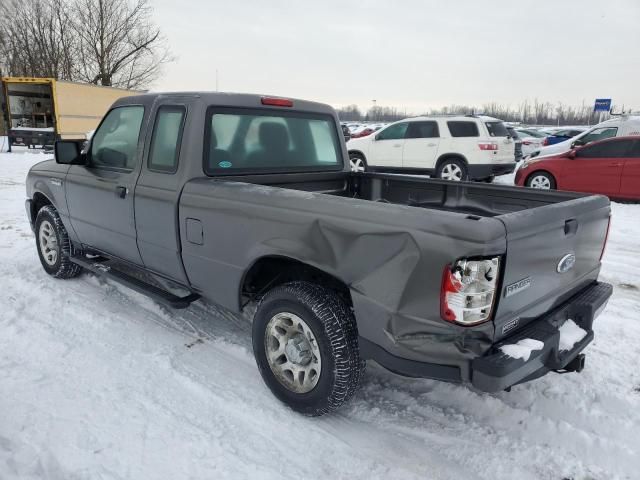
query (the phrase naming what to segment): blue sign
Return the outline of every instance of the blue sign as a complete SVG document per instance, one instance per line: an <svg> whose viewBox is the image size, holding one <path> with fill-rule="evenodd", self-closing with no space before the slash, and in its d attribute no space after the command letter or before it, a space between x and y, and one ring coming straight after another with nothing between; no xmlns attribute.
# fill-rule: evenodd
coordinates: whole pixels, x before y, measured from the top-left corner
<svg viewBox="0 0 640 480"><path fill-rule="evenodd" d="M596 99L595 101L594 108L594 112L603 111L610 111L611 107L611 104L612 100L610 99Z"/></svg>

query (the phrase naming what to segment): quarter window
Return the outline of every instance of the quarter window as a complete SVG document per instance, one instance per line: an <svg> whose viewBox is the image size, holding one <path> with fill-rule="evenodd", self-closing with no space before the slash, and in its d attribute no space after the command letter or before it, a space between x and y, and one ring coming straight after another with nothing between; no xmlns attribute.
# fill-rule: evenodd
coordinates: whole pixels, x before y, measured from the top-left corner
<svg viewBox="0 0 640 480"><path fill-rule="evenodd" d="M126 106L114 108L108 113L93 137L90 153L90 166L133 170L136 164L138 140L145 108L141 106Z"/></svg>
<svg viewBox="0 0 640 480"><path fill-rule="evenodd" d="M447 124L449 130L452 137L479 137L479 131L476 123L471 121L448 121Z"/></svg>
<svg viewBox="0 0 640 480"><path fill-rule="evenodd" d="M185 107L177 106L161 106L158 111L152 136L148 165L149 169L169 173L174 173L177 169L180 145L185 114Z"/></svg>

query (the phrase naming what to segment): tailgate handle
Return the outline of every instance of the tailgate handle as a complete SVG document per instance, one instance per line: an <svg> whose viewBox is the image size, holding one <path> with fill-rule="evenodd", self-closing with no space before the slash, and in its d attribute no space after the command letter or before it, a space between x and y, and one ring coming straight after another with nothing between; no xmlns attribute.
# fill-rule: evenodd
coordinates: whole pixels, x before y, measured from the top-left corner
<svg viewBox="0 0 640 480"><path fill-rule="evenodd" d="M565 235L575 235L578 229L578 221L575 219L565 220L564 231Z"/></svg>

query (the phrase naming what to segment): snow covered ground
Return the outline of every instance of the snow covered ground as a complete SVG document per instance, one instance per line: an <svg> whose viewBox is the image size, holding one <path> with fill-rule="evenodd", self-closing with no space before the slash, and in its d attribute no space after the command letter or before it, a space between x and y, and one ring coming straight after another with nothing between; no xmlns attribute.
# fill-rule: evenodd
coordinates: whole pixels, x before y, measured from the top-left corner
<svg viewBox="0 0 640 480"><path fill-rule="evenodd" d="M605 312L595 323L596 339L587 350L587 365L583 374L549 375L532 383L514 387L511 393L481 394L463 386L398 377L370 364L364 386L351 403L334 415L317 419L302 418L281 405L263 385L252 358L248 321L201 301L184 311L170 311L121 286L86 275L67 281L51 279L41 269L24 211L24 179L30 165L48 156L40 153L0 154L0 479L326 479L624 479L640 479L640 221L640 205L613 204L613 224L601 278L615 285L615 293Z"/></svg>

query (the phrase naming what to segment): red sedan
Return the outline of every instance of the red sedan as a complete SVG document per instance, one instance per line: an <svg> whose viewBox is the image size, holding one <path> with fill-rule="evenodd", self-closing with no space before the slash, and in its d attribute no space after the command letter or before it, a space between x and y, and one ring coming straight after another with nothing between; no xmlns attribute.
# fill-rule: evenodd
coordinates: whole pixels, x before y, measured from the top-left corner
<svg viewBox="0 0 640 480"><path fill-rule="evenodd" d="M517 185L543 189L557 189L599 194L603 194L614 198L640 200L640 136L628 136L611 138L589 144L562 154L532 159L525 162L517 172L515 180Z"/></svg>

